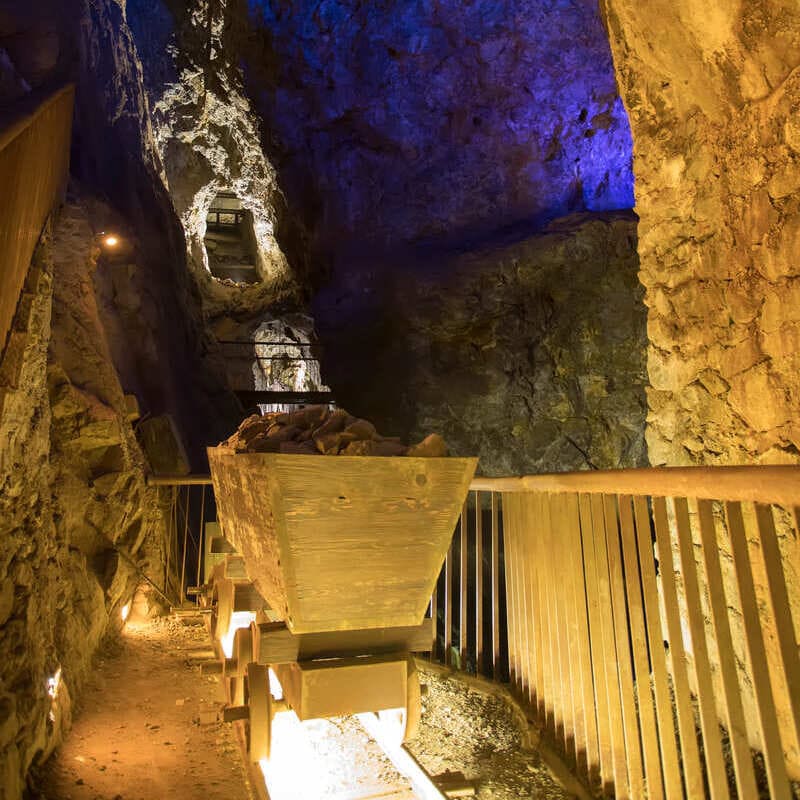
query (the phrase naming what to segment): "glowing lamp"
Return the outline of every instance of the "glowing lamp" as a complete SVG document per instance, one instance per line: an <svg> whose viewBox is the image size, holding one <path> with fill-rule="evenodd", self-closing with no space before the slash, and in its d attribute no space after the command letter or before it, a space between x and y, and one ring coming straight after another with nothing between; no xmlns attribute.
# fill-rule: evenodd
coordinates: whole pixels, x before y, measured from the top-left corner
<svg viewBox="0 0 800 800"><path fill-rule="evenodd" d="M113 235L107 235L103 241L106 246L110 248L114 248L119 244L119 240L117 236Z"/></svg>
<svg viewBox="0 0 800 800"><path fill-rule="evenodd" d="M130 612L130 603L126 603L128 604L123 605L121 609L121 618L124 623L127 619Z"/></svg>

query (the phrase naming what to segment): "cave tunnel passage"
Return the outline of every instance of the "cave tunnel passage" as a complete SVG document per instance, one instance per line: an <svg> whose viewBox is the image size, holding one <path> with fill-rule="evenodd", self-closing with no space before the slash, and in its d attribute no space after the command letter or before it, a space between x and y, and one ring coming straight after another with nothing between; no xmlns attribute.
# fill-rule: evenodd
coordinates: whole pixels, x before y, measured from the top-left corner
<svg viewBox="0 0 800 800"><path fill-rule="evenodd" d="M239 284L259 283L260 279L256 266L256 254L257 250L252 213L242 206L242 201L231 191L220 191L213 200L207 212L204 243L208 259L209 268L213 276L219 279L227 279Z"/></svg>

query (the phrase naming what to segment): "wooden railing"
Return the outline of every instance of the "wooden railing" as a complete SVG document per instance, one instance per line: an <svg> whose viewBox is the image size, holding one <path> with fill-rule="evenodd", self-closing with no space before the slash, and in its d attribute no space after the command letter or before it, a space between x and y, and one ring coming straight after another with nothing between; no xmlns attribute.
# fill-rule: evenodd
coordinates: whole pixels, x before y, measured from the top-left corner
<svg viewBox="0 0 800 800"><path fill-rule="evenodd" d="M725 467L594 472L475 481L474 488L502 491L510 680L546 734L590 787L603 794L623 798L755 798L768 791L771 798L790 798L790 778L797 778L800 711L800 664L793 615L800 605L798 510L800 503L800 467Z"/></svg>
<svg viewBox="0 0 800 800"><path fill-rule="evenodd" d="M46 221L64 188L68 172L74 92L71 84L43 97L30 97L0 115L0 241L0 356L3 352L31 258Z"/></svg>
<svg viewBox="0 0 800 800"><path fill-rule="evenodd" d="M496 479L475 478L431 602L436 623L431 657L460 669L509 681L543 733L594 793L621 798L790 798L800 769L800 669L795 622L800 605L800 467L721 467L602 471ZM175 507L174 541L190 547L193 515L177 487L210 483L208 476L150 479L174 487Z"/></svg>
<svg viewBox="0 0 800 800"><path fill-rule="evenodd" d="M474 490L470 492L464 504L456 531L432 597L430 615L434 621L431 658L457 669L504 681L508 679L508 643L506 617L506 592L502 522L500 512L500 493Z"/></svg>

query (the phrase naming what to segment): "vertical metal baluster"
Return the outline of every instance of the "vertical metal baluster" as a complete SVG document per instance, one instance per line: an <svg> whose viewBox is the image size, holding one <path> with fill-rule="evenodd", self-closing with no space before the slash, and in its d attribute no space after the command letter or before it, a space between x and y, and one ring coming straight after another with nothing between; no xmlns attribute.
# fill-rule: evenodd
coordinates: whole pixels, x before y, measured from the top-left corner
<svg viewBox="0 0 800 800"><path fill-rule="evenodd" d="M467 623L468 583L468 528L467 499L465 499L462 509L460 523L460 595L459 602L460 606L459 613L459 646L460 666L462 670L466 669L467 659L467 641L468 627Z"/></svg>
<svg viewBox="0 0 800 800"><path fill-rule="evenodd" d="M201 575L201 567L203 559L203 549L205 534L205 507L206 485L201 485L200 527L198 540L197 555L196 586L200 587ZM195 596L195 604L199 604L200 594Z"/></svg>
<svg viewBox="0 0 800 800"><path fill-rule="evenodd" d="M500 615L499 590L500 586L499 571L499 494L492 491L491 496L491 585L492 599L491 603L492 623L492 671L495 679L500 679Z"/></svg>
<svg viewBox="0 0 800 800"><path fill-rule="evenodd" d="M484 667L483 629L483 536L481 500L481 492L475 492L476 513L475 518L476 525L475 536L475 577L476 581L475 592L476 614L475 634L476 638L475 652L476 668L476 674L482 674Z"/></svg>
<svg viewBox="0 0 800 800"><path fill-rule="evenodd" d="M183 606L185 595L185 583L186 563L188 539L189 527L189 520L190 502L191 486L186 486L186 501L184 509L184 528L183 549L180 592L179 605Z"/></svg>

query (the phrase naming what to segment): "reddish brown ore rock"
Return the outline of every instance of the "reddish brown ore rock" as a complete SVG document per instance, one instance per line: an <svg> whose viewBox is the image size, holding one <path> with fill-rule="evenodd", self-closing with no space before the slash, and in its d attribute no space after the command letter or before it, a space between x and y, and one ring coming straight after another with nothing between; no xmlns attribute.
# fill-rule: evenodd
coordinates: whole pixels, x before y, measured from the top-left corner
<svg viewBox="0 0 800 800"><path fill-rule="evenodd" d="M407 447L396 437L382 437L371 422L353 416L343 409L329 410L326 406L316 405L293 412L276 412L248 417L222 446L232 448L235 452L338 455L357 456L384 456L444 457L448 455L447 447L441 436L432 433L417 445Z"/></svg>

